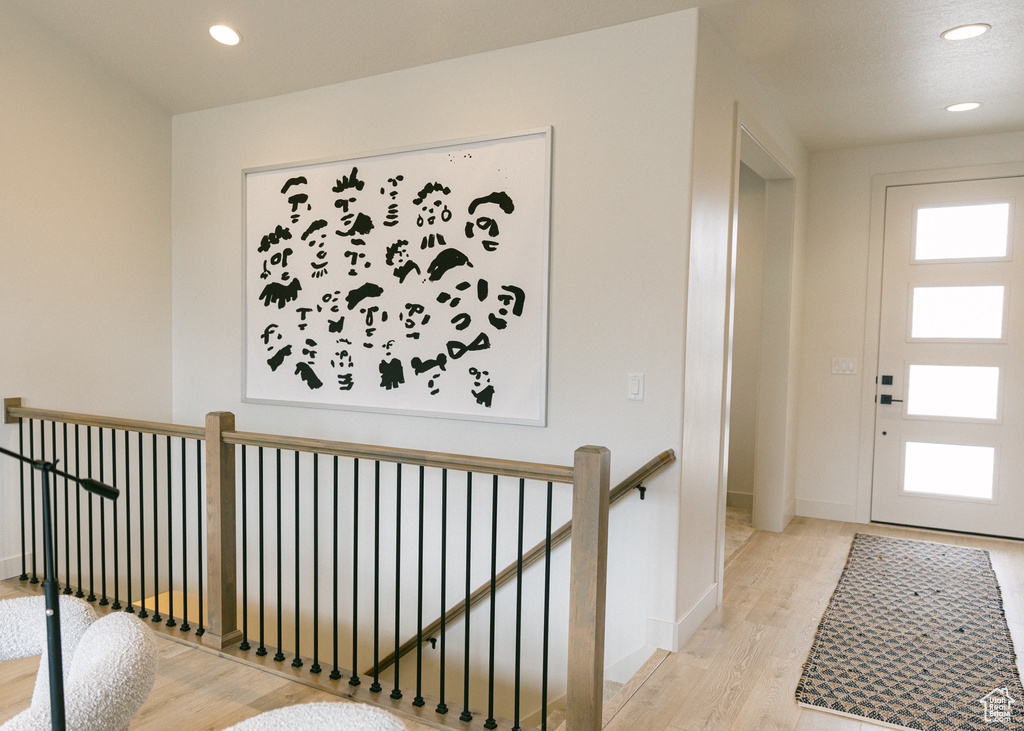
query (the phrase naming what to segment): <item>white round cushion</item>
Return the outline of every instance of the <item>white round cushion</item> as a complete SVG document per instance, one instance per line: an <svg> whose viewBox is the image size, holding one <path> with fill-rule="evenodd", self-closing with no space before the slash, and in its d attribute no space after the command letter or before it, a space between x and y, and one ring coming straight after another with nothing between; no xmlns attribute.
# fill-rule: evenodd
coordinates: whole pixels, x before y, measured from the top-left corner
<svg viewBox="0 0 1024 731"><path fill-rule="evenodd" d="M368 705L349 702L316 702L285 707L266 712L231 727L228 731L402 731L407 728L398 719L388 712Z"/></svg>

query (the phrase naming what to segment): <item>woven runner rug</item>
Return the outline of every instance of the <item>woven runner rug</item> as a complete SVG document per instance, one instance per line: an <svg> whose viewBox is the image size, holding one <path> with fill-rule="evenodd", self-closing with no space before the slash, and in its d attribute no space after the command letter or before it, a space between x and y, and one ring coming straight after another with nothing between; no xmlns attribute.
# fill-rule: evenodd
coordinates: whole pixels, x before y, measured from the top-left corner
<svg viewBox="0 0 1024 731"><path fill-rule="evenodd" d="M860 534L854 538L848 561L819 626L796 693L799 705L849 716L882 726L930 731L1024 729L1024 693L1003 608L1000 590L987 551L935 543Z"/></svg>

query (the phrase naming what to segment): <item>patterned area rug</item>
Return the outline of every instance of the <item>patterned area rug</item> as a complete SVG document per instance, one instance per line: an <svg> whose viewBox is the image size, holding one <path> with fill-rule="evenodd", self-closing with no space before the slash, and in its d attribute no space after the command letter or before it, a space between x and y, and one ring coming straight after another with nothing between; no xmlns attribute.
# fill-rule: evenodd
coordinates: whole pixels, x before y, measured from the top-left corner
<svg viewBox="0 0 1024 731"><path fill-rule="evenodd" d="M961 730L1024 729L1024 694L1002 605L1001 594L987 551L928 542L859 534L854 539L847 564L822 619L795 695L800 706L866 719L878 725L933 731Z"/></svg>

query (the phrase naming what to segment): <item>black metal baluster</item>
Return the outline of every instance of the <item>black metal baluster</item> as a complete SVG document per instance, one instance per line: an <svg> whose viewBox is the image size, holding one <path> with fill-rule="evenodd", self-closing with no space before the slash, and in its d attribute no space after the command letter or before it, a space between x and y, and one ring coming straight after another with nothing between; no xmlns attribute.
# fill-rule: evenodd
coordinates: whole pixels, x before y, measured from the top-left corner
<svg viewBox="0 0 1024 731"><path fill-rule="evenodd" d="M70 538L70 517L69 480L66 475L64 478L64 509L65 547L65 565L66 585L63 593L68 595L72 594L71 577ZM64 466L69 466L68 437L68 426L65 421L62 425L63 459Z"/></svg>
<svg viewBox="0 0 1024 731"><path fill-rule="evenodd" d="M310 673L317 674L321 672L321 667L319 663L319 475L318 454L314 452L313 457L313 662L310 668Z"/></svg>
<svg viewBox="0 0 1024 731"><path fill-rule="evenodd" d="M57 584L59 590L59 544L59 516L58 485L56 479L50 479L51 486L50 495L52 509L50 526L54 549L54 574L53 579ZM51 437L49 461L55 464L58 462L57 453L56 422L49 422L51 426ZM41 459L46 460L45 441L45 426L46 422L40 422L40 434L42 449Z"/></svg>
<svg viewBox="0 0 1024 731"><path fill-rule="evenodd" d="M58 500L58 485L56 479L51 479L51 495L52 517L51 534L53 538L54 558L54 575L52 578L56 583L59 590L59 522L60 504ZM57 443L56 422L51 420L51 448L50 463L58 464L57 449Z"/></svg>
<svg viewBox="0 0 1024 731"><path fill-rule="evenodd" d="M140 431L138 435L138 477L139 499L138 511L139 519L139 559L140 581L140 610L137 617L144 619L149 616L146 606L145 557L145 511L144 507L145 487L144 481L145 477L144 452L144 434Z"/></svg>
<svg viewBox="0 0 1024 731"><path fill-rule="evenodd" d="M188 620L188 575L187 564L188 550L187 527L187 442L183 436L180 443L181 459L181 474L180 478L181 496L181 540L182 562L182 577L181 581L182 591L182 622L179 628L183 633L192 630Z"/></svg>
<svg viewBox="0 0 1024 731"><path fill-rule="evenodd" d="M44 420L39 420L39 461L46 461L46 433L45 429L46 423ZM42 579L44 582L54 577L49 577L49 572L44 557ZM48 529L52 533L53 527L51 514L50 526L42 525L43 532L44 550L45 550L46 533ZM43 500L43 490L47 488L47 482L54 482L51 480L43 480L40 486L40 499ZM47 496L52 506L54 498L52 490L48 490L50 494ZM45 511L42 516L44 521L46 520Z"/></svg>
<svg viewBox="0 0 1024 731"><path fill-rule="evenodd" d="M259 595L259 646L256 652L257 656L264 656L268 653L265 644L265 598L264 552L265 546L264 517L264 466L263 447L258 447L258 533Z"/></svg>
<svg viewBox="0 0 1024 731"><path fill-rule="evenodd" d="M394 700L402 698L402 693L399 686L400 646L401 639L400 632L401 560L401 514L402 492L402 463L396 463L396 543L395 566L395 621L394 686L390 696Z"/></svg>
<svg viewBox="0 0 1024 731"><path fill-rule="evenodd" d="M96 601L94 582L95 575L94 562L94 545L95 541L94 530L93 497L92 493L88 494L88 514L89 534L88 538L89 546L89 592L86 600L90 602ZM86 460L86 467L87 477L92 478L92 472L93 455L92 444L92 427L87 425L86 430L87 451Z"/></svg>
<svg viewBox="0 0 1024 731"><path fill-rule="evenodd" d="M419 505L417 583L417 656L416 679L416 695L412 703L413 707L422 707L425 703L422 694L422 682L423 608L423 573L424 551L424 468L421 464L419 468Z"/></svg>
<svg viewBox="0 0 1024 731"><path fill-rule="evenodd" d="M51 579L59 586L59 572L58 568L59 554L58 547L59 525L58 519L59 511L57 479L50 479L50 499L52 508L50 528L54 553L53 559L54 563L54 576L46 577ZM49 462L56 464L57 460L56 422L51 421L51 437ZM46 460L45 439L45 422L40 422L40 433L42 452L41 459Z"/></svg>
<svg viewBox="0 0 1024 731"><path fill-rule="evenodd" d="M359 484L359 459L355 457L353 469L353 498L352 521L353 530L352 593L353 600L352 609L352 675L348 681L351 686L358 686L361 682L358 673L357 651L358 647L358 570L359 564L358 553Z"/></svg>
<svg viewBox="0 0 1024 731"><path fill-rule="evenodd" d="M472 517L472 473L470 472L467 477L466 526L466 550L464 627L465 635L464 660L464 707L459 719L466 722L472 721L472 715L469 710L470 678L470 621L471 573L472 545L471 539Z"/></svg>
<svg viewBox="0 0 1024 731"><path fill-rule="evenodd" d="M338 579L339 551L339 516L340 512L339 497L339 459L336 454L333 458L333 500L332 504L333 522L333 622L333 669L329 676L332 679L340 679L339 658L338 652L339 642Z"/></svg>
<svg viewBox="0 0 1024 731"><path fill-rule="evenodd" d="M118 520L119 516L118 501L114 500L112 504L114 569L113 573L114 593L114 602L110 607L114 610L120 610L122 606L119 600L119 531ZM111 486L117 488L118 483L117 476L117 442L115 430L111 428L111 455L112 467Z"/></svg>
<svg viewBox="0 0 1024 731"><path fill-rule="evenodd" d="M127 566L126 581L126 605L125 612L130 613L136 613L132 601L132 561L131 538L131 470L130 447L130 432L125 429L124 436L125 485L124 494L125 498L126 530L126 562ZM141 461L141 450L139 456Z"/></svg>
<svg viewBox="0 0 1024 731"><path fill-rule="evenodd" d="M82 570L82 542L81 507L81 495L82 489L76 485L75 495L76 509L76 533L77 555L78 588L74 595L78 598L84 598ZM75 460L75 476L81 475L80 468L79 427L76 423L74 431L75 437L75 448L74 452Z"/></svg>
<svg viewBox="0 0 1024 731"><path fill-rule="evenodd" d="M282 603L282 575L283 571L282 560L282 460L281 449L276 449L277 499L277 513L276 517L277 541L277 651L273 659L278 662L284 661L285 657L282 651L283 644Z"/></svg>
<svg viewBox="0 0 1024 731"><path fill-rule="evenodd" d="M494 474L492 490L491 559L491 569L489 607L489 658L488 681L488 718L483 725L487 729L496 729L497 725L494 714L495 632L496 606L496 588L498 501L498 476Z"/></svg>
<svg viewBox="0 0 1024 731"><path fill-rule="evenodd" d="M18 580L27 581L29 578L27 571L26 553L26 537L25 520L26 516L25 505L25 473L26 469L32 469L23 463L19 467L20 493L20 517L21 559L22 570ZM24 454L24 421L20 418L18 419L19 431L19 453ZM33 555L35 550L33 541Z"/></svg>
<svg viewBox="0 0 1024 731"><path fill-rule="evenodd" d="M204 508L203 493L203 474L202 463L203 443L198 438L195 442L196 448L196 490L197 540L196 544L197 552L198 618L198 628L195 636L200 637L205 634L204 620L203 577L204 572L203 549L204 542L203 521ZM245 523L245 514L243 509L243 535Z"/></svg>
<svg viewBox="0 0 1024 731"><path fill-rule="evenodd" d="M242 640L239 646L239 650L248 651L251 647L248 638L248 577L247 558L248 550L247 527L247 494L248 490L246 445L242 444L240 448L241 460L241 480L242 552ZM200 510L200 514L204 511Z"/></svg>
<svg viewBox="0 0 1024 731"><path fill-rule="evenodd" d="M57 479L52 477L52 494L53 520L52 531L54 555L54 580L57 586L58 592L60 592L60 567L59 563L61 555L59 550L60 538L60 523L59 516L62 506L66 514L67 504L66 499L62 505L59 499L59 488ZM50 462L55 465L67 464L58 457L58 445L56 421L51 421L51 449Z"/></svg>
<svg viewBox="0 0 1024 731"><path fill-rule="evenodd" d="M36 505L35 489L36 483L36 470L30 468L29 481L31 504L31 534L32 560L31 564L32 570L30 584L38 584L39 580L37 572L37 556ZM30 418L28 423L29 445L29 457L35 460L35 449L34 420ZM91 535L91 512L90 514L90 537Z"/></svg>
<svg viewBox="0 0 1024 731"><path fill-rule="evenodd" d="M548 665L550 598L551 555L552 507L552 499L553 493L552 482L547 482L546 512L545 557L542 646L542 693L541 712L542 716L541 731L547 731L548 705Z"/></svg>
<svg viewBox="0 0 1024 731"><path fill-rule="evenodd" d="M525 510L525 479L520 477L519 486L519 500L516 573L517 582L515 634L514 685L514 725L512 731L521 731L520 719L521 665L522 597L522 577Z"/></svg>
<svg viewBox="0 0 1024 731"><path fill-rule="evenodd" d="M440 613L441 617L440 632L439 692L439 702L436 708L436 713L445 714L449 711L445 701L446 651L446 614L447 610L446 599L447 564L447 504L448 500L447 469L442 469L441 529Z"/></svg>
<svg viewBox="0 0 1024 731"><path fill-rule="evenodd" d="M297 668L303 665L300 653L300 629L301 625L300 618L300 526L301 522L300 509L300 453L296 450L294 461L294 487L295 491L294 514L294 536L295 542L294 551L295 555L294 588L294 620L295 642L295 656L290 666Z"/></svg>
<svg viewBox="0 0 1024 731"><path fill-rule="evenodd" d="M106 501L101 499L100 502L100 560L101 582L101 598L98 605L105 606L109 604L106 592L107 587L106 572L106 532L105 507ZM99 482L105 482L104 453L104 431L102 427L98 427L99 465Z"/></svg>
<svg viewBox="0 0 1024 731"><path fill-rule="evenodd" d="M171 435L166 435L166 463L167 521L167 549L168 605L166 627L173 627L177 625L174 614L173 578L173 490L172 467L172 439Z"/></svg>
<svg viewBox="0 0 1024 731"><path fill-rule="evenodd" d="M55 480L42 480L40 496L45 488L49 494L47 496L52 507L56 505ZM46 461L46 432L45 428L46 424L45 420L40 420L39 425L40 451L40 460ZM49 525L44 527L43 539L45 542L46 530L50 531L51 536L54 536L55 526L54 519L57 511L52 509L50 518ZM44 572L44 580L56 580L56 576L49 576L49 568L44 562L43 570ZM47 483L51 484L47 488Z"/></svg>
<svg viewBox="0 0 1024 731"><path fill-rule="evenodd" d="M151 621L157 623L164 621L160 612L159 569L159 542L158 519L158 502L159 498L158 485L158 439L155 432L152 436L152 479L153 501L152 511L153 539L153 594L154 608ZM170 459L169 453L166 459Z"/></svg>
<svg viewBox="0 0 1024 731"><path fill-rule="evenodd" d="M375 497L374 528L374 619L373 682L370 687L370 691L376 693L380 692L382 688L379 682L379 607L380 589L379 580L380 556L380 461L375 461Z"/></svg>
<svg viewBox="0 0 1024 731"><path fill-rule="evenodd" d="M57 480L53 479L52 492L53 520L52 533L54 545L54 553L55 575L53 578L56 583L59 591L59 559L60 555L59 548L59 516L61 504L57 499L58 493L58 487ZM55 464L59 462L58 458L56 422L51 422L51 462ZM65 489L67 486L67 479L65 476ZM66 500L64 504L66 516Z"/></svg>

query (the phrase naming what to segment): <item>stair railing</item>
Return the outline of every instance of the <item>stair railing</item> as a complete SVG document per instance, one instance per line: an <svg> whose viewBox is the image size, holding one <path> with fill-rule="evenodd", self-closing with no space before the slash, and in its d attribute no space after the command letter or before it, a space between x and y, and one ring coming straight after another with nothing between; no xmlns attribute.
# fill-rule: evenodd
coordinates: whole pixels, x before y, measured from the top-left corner
<svg viewBox="0 0 1024 731"><path fill-rule="evenodd" d="M25 408L17 398L4 400L4 423L19 425L20 451L37 459L60 460L67 471L110 482L121 489L123 500L108 516L101 502L98 513L71 485L53 486L54 499L64 496L53 518L61 560L56 572L66 591L97 601L104 610L121 609L151 618L157 630L177 640L208 646L222 654L355 700L374 702L432 727L455 728L484 718L483 727L520 729L520 642L523 570L545 558L542 719L547 717L547 605L551 588L552 549L573 533L569 565L566 697L568 731L593 731L601 726L608 505L673 457L670 452L660 455L609 493L609 450L595 446L577 449L570 467L236 431L232 413L210 412L203 428ZM396 521L385 531L395 542L395 564L403 558L402 537L419 533L417 643L459 620L465 629L462 714L448 713L441 660L441 694L428 705L420 684L419 656L413 702L406 701L397 663L402 654L401 567L395 566L393 629L395 680L390 696L382 692L379 615L374 611L373 683L367 688L357 676L358 641L351 642L353 670L342 672L338 657L338 599L347 598L334 580L332 621L320 620L317 578L313 579L313 641L302 637L300 580L312 560L315 577L323 573L319 553L322 507L333 519L334 573L337 578L339 517L351 516L355 532L369 508L358 506L360 460L375 471L376 520ZM423 623L425 470L439 473L446 490L448 475L462 475L471 501L474 475L490 483L490 539L481 542L490 549L490 580L476 592L469 592L475 568L471 502L462 507L467 528L458 538L465 541L465 596L428 633ZM263 596L265 572L254 570L248 548L256 541L262 570L266 530L255 539L249 525L259 504L259 525L264 528L264 467L268 453L278 479L268 481L278 500L269 512L276 524L277 648L263 641L264 605L250 607L250 579L257 579ZM508 721L494 715L496 590L516 578L514 717ZM37 583L35 498L39 488L23 472L19 478L23 556L22 580ZM470 666L470 621L464 610L491 597L489 647L487 672ZM499 502L518 503L517 560L499 575L497 571ZM524 502L528 493L539 495L548 516L543 540L524 555ZM552 532L552 484L572 484L571 525ZM293 626L296 640L287 648L282 631L282 590L290 573L294 587ZM357 500L355 512L343 507L339 493L339 460L356 469L354 479L342 484ZM321 673L321 625L333 626L333 671ZM470 708L470 683L488 686L487 712ZM374 556L374 610L382 598L378 525ZM302 545L304 512L311 504L314 549ZM294 519L294 546L285 551L282 519ZM420 508L416 529L403 522L402 505ZM381 491L397 494L392 513L380 512ZM251 651L250 621L259 625L259 649ZM402 467L415 487L402 497ZM281 480L285 452L295 476ZM283 500L283 488L294 489L294 505ZM441 581L441 607L447 606L446 581ZM291 649L292 662L285 668L284 649ZM508 478L518 482L518 492L507 485ZM248 482L258 472L258 489ZM354 600L352 626L360 607ZM351 545L359 549L358 532Z"/></svg>
<svg viewBox="0 0 1024 731"><path fill-rule="evenodd" d="M569 520L551 533L550 540L541 541L525 553L520 552L516 559L497 574L493 588L490 582L482 584L471 594L468 604L471 609L492 594L494 590L502 587L545 556L547 552L569 539L572 534L572 521ZM640 492L641 500L645 497L645 481L659 472L675 459L674 450L665 450L612 488L609 495L609 507L626 497L634 488ZM402 644L396 654L400 659L423 643L436 641L435 636L443 625L455 622L466 612L467 600L462 600L445 613L444 617L435 620L421 629L418 634ZM367 675L391 665L397 657L394 652L382 658L378 667L365 670Z"/></svg>

